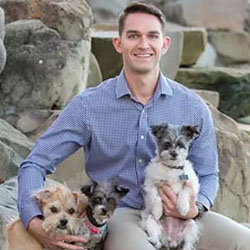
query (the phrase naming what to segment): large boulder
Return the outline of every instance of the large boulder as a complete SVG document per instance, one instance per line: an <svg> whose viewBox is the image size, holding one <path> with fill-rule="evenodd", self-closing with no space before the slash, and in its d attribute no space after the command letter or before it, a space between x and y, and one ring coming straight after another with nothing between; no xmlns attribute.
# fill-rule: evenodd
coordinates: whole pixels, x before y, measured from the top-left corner
<svg viewBox="0 0 250 250"><path fill-rule="evenodd" d="M200 56L193 67L201 68L208 67L214 67L219 64L218 59L218 57L215 48L208 42L207 41L205 49Z"/></svg>
<svg viewBox="0 0 250 250"><path fill-rule="evenodd" d="M198 59L204 51L207 43L207 33L205 28L201 27L186 27L172 23L167 22L167 30L170 31L180 32L183 33L183 47L181 55L181 60L180 65L183 66L189 66L194 65L197 61ZM174 43L177 41L175 40L172 42Z"/></svg>
<svg viewBox="0 0 250 250"><path fill-rule="evenodd" d="M250 0L248 0L247 13L245 21L245 26L244 27L245 31L250 32Z"/></svg>
<svg viewBox="0 0 250 250"><path fill-rule="evenodd" d="M3 9L0 6L0 75L3 70L5 66L6 60L6 56L7 56L5 47L3 42L5 33L5 17Z"/></svg>
<svg viewBox="0 0 250 250"><path fill-rule="evenodd" d="M163 6L164 12L169 20L180 24L186 26L195 26L204 27L209 29L222 30L244 30L244 21L245 23L247 4L248 0L219 0L221 1L213 0L202 0L204 1L196 0L168 0L166 3L165 1Z"/></svg>
<svg viewBox="0 0 250 250"><path fill-rule="evenodd" d="M215 122L219 156L219 162L220 176L219 180L220 186L213 210L225 215L239 222L248 222L250 219L250 157L250 136L241 130L240 130L238 125L234 120L220 112L210 105L210 109L212 113Z"/></svg>
<svg viewBox="0 0 250 250"><path fill-rule="evenodd" d="M250 33L249 33L242 31L227 32L225 31L212 31L214 32L209 32L209 40L216 50L220 58L220 61L225 65L244 63L246 63L250 62Z"/></svg>
<svg viewBox="0 0 250 250"><path fill-rule="evenodd" d="M92 21L92 12L89 6L85 0L76 0L72 1L64 0L55 0L57 1L45 0L42 1L38 0L1 0L0 5L5 11L6 19L7 24L14 21L26 19L38 19L42 22L47 26L57 31L63 39L68 40L78 41L83 40L90 42L90 28Z"/></svg>
<svg viewBox="0 0 250 250"><path fill-rule="evenodd" d="M118 17L120 13L131 1L132 0L122 0L124 1L116 0L108 1L92 0L88 0L88 2L94 14L94 22L100 24L116 24L117 22Z"/></svg>
<svg viewBox="0 0 250 250"><path fill-rule="evenodd" d="M86 87L88 74L90 50L90 27L92 23L92 12L85 0L68 1L64 0L53 1L47 0L42 1L36 0L15 0L11 1L3 0L0 5L5 10L6 18L6 32L5 41L8 57L7 63L4 71L0 79L1 84L0 99L0 106L8 109L11 106L20 110L61 108L67 104L73 96Z"/></svg>
<svg viewBox="0 0 250 250"><path fill-rule="evenodd" d="M250 115L250 104L249 100L250 84L250 69L242 69L219 67L212 67L210 68L180 68L176 76L176 80L189 87L197 89L210 90L214 90L219 92L220 96L220 101L219 110L226 114L235 119L246 116Z"/></svg>
<svg viewBox="0 0 250 250"><path fill-rule="evenodd" d="M34 143L23 134L10 125L4 120L0 119L0 175L3 179L7 179L16 175L18 171L19 166L21 162L29 153L34 145Z"/></svg>
<svg viewBox="0 0 250 250"><path fill-rule="evenodd" d="M9 108L10 106L15 107L20 110L61 108L65 105L80 91L86 87L88 65L90 50L90 43L86 44L84 40L78 41L63 40L58 32L48 27L39 20L20 20L6 25L6 33L5 40L8 57L5 68L0 77L1 88L0 95L0 106Z"/></svg>
<svg viewBox="0 0 250 250"><path fill-rule="evenodd" d="M98 83L102 82L103 79L100 67L96 58L94 54L92 53L91 52L90 59L89 69L87 83L87 87L93 87L97 85Z"/></svg>

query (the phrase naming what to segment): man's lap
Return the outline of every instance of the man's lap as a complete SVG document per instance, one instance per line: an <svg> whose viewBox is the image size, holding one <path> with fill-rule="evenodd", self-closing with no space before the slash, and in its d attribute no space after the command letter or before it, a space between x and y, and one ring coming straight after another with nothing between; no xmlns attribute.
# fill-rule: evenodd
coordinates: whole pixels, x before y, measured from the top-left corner
<svg viewBox="0 0 250 250"><path fill-rule="evenodd" d="M245 250L250 249L250 230L247 228L222 215L212 212L207 212L201 220L201 224L202 228L201 233L199 247L200 250ZM148 242L146 233L139 227L140 217L140 211L138 210L126 208L119 208L115 213L109 224L109 235L105 243L105 250L141 250L139 249L148 250L155 250L155 248Z"/></svg>

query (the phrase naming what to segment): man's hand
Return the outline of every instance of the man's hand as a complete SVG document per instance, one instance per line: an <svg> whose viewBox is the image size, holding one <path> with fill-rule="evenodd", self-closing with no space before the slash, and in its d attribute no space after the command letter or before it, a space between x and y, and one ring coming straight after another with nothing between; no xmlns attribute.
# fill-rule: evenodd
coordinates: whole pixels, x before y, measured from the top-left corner
<svg viewBox="0 0 250 250"><path fill-rule="evenodd" d="M52 236L42 229L42 225L43 221L37 217L36 217L31 220L27 229L29 233L33 235L40 244L44 247L51 249L65 249L80 250L84 250L84 248L76 245L69 244L66 242L79 242L84 243L87 241L82 237L78 236L64 235L60 235Z"/></svg>
<svg viewBox="0 0 250 250"><path fill-rule="evenodd" d="M193 191L190 198L190 207L189 211L186 216L182 216L177 209L177 201L178 197L177 196L170 187L170 186L166 184L159 188L159 193L162 199L163 207L164 214L167 216L179 218L184 219L188 219L195 218L198 214L198 209L196 205L195 195ZM192 185L191 187L190 181L185 181L184 185L186 186L184 187L192 190Z"/></svg>

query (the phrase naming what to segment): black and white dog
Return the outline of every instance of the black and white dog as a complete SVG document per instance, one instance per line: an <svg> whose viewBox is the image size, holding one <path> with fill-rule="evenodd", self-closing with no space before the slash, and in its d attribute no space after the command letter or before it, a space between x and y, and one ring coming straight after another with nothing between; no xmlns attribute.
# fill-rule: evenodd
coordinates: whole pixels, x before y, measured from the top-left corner
<svg viewBox="0 0 250 250"><path fill-rule="evenodd" d="M82 225L79 232L79 235L83 235L89 240L82 246L87 250L102 250L103 244L108 232L107 227L107 221L112 215L114 211L117 206L118 201L124 197L129 191L129 189L117 184L114 178L109 181L101 182L102 183L93 182L89 185L83 186L80 190L89 198L89 203L83 216L82 221Z"/></svg>
<svg viewBox="0 0 250 250"><path fill-rule="evenodd" d="M199 237L199 226L198 222L192 219L183 220L178 218L166 217L163 213L162 201L157 189L162 185L168 184L177 196L177 208L181 215L185 216L188 212L190 208L190 198L192 191L197 195L199 188L199 183L198 178L193 170L192 163L187 159L189 147L191 142L199 132L198 126L180 126L174 125L163 124L151 127L152 134L156 137L157 143L157 155L149 164L146 169L146 173L144 186L145 194L145 208L142 212L142 218L141 227L147 232L149 240L157 249L164 247L171 249L194 250ZM184 184L187 179L190 181L192 188Z"/></svg>

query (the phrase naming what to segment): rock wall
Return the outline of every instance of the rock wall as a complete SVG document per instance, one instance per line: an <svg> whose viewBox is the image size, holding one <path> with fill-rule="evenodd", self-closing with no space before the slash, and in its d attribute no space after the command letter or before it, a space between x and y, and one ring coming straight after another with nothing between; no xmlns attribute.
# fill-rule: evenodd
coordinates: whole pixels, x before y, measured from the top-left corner
<svg viewBox="0 0 250 250"><path fill-rule="evenodd" d="M91 45L90 40L90 28L92 21L92 12L85 0L68 1L66 0L53 1L47 0L42 1L36 0L21 0L6 1L4 0L0 2L0 6L4 9L6 18L5 37L5 45L7 50L8 58L4 70L0 76L0 106L1 108L0 117L7 119L15 126L19 119L19 113L28 110L37 110L60 109L66 105L74 96L86 87L87 83Z"/></svg>
<svg viewBox="0 0 250 250"><path fill-rule="evenodd" d="M0 5L5 12L6 20L6 26L2 25L3 15L0 10L0 72L2 66L3 71L0 75L0 119L0 145L0 182L16 175L21 161L29 152L37 139L57 117L64 105L68 103L72 97L87 86L95 86L103 79L118 74L122 66L120 56L114 53L112 46L112 38L116 34L116 24L117 14L129 1L88 1L94 13L96 23L92 28L92 35L89 30L92 22L92 12L85 0L70 1L66 0L49 1L29 0L1 0ZM226 215L240 222L250 222L250 172L249 165L250 154L250 136L241 130L239 125L231 118L220 111L222 111L234 118L246 117L250 114L249 97L250 72L248 52L249 44L249 32L247 24L250 19L249 12L249 1L240 0L235 7L235 1L221 1L213 5L220 9L206 8L209 1L203 1L157 0L152 1L161 7L168 17L167 31L173 41L171 49L161 61L161 70L172 79L176 79L192 88L200 88L197 92L208 102L214 118L218 143L220 174L220 187L214 210ZM67 182L71 188L77 188L88 179L84 172L83 157L83 151L78 151L60 166L52 178L61 182ZM227 2L227 13L235 12L235 23L230 22L226 23L223 18L229 19L226 15L216 20L212 14L221 13ZM208 13L204 16L191 14L192 7L195 11L204 12L204 8ZM1 44L3 37L7 52L7 61L5 65L4 48ZM0 216L0 228L3 221ZM91 54L91 68L89 59ZM8 198L13 198L11 193Z"/></svg>

